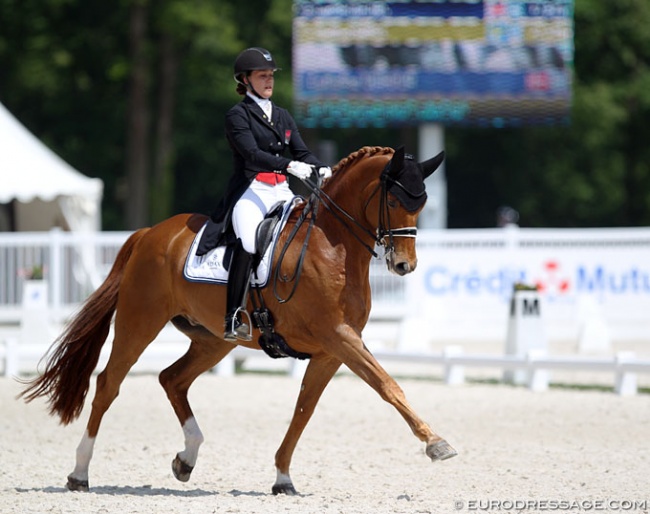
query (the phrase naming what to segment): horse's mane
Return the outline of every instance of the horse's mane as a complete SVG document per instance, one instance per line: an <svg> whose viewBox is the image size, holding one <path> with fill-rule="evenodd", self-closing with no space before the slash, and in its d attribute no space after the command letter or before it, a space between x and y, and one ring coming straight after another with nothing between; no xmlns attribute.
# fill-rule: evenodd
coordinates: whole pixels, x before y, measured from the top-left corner
<svg viewBox="0 0 650 514"><path fill-rule="evenodd" d="M375 147L365 146L342 159L334 166L332 170L334 174L350 166L364 158L380 154L381 155L391 154L394 153L394 148L386 147L373 146Z"/></svg>

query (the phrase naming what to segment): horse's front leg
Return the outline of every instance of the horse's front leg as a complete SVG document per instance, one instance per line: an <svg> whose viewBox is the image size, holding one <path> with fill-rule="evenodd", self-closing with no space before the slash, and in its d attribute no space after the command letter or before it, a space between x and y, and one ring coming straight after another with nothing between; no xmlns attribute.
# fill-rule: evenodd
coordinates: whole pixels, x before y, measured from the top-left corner
<svg viewBox="0 0 650 514"><path fill-rule="evenodd" d="M338 328L337 332L340 337L338 344L332 344L327 348L354 372L380 394L383 399L395 407L405 420L415 435L422 441L426 443L426 454L434 461L447 459L457 455L456 450L440 436L433 431L429 425L419 418L407 401L401 388L395 381L383 368L365 346L359 335L349 326L343 325Z"/></svg>
<svg viewBox="0 0 650 514"><path fill-rule="evenodd" d="M297 443L304 429L312 415L319 399L323 391L341 365L340 361L330 356L319 355L312 357L305 372L293 416L284 439L276 454L275 458L277 477L272 489L273 494L284 494L293 495L297 494L289 474L289 469L292 456Z"/></svg>

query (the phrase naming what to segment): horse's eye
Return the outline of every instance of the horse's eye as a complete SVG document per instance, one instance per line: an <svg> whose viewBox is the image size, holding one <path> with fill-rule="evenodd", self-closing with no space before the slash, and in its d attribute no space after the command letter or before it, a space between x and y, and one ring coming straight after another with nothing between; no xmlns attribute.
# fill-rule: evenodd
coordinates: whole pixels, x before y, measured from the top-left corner
<svg viewBox="0 0 650 514"><path fill-rule="evenodd" d="M398 203L396 200L392 199L388 199L387 203L389 208L394 208L398 207Z"/></svg>

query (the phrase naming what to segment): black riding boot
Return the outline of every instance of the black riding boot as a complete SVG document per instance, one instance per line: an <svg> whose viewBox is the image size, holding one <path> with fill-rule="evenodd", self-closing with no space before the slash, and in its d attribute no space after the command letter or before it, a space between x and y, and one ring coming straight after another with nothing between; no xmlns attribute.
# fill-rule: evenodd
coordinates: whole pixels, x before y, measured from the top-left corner
<svg viewBox="0 0 650 514"><path fill-rule="evenodd" d="M244 250L240 240L238 239L235 245L230 265L228 282L227 287L227 303L225 323L224 339L228 341L235 341L238 339L248 341L252 339L249 326L242 321L239 313L240 309L246 311L246 302L251 273L253 255Z"/></svg>

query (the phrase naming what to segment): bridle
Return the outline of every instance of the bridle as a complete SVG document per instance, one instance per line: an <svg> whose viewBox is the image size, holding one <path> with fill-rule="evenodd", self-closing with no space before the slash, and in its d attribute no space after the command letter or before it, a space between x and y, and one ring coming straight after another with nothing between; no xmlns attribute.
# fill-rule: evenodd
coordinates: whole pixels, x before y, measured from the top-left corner
<svg viewBox="0 0 650 514"><path fill-rule="evenodd" d="M426 193L424 189L419 193L414 193L408 190L402 183L395 179L389 174L391 164L390 160L380 175L380 182L366 202L364 211L377 192L381 189L379 204L379 218L375 238L376 245L384 247L384 260L390 260L395 252L395 248L394 237L404 237L417 238L417 226L395 228L391 228L390 211L388 203L388 193L392 187L398 187L404 191L409 197L413 198L422 199L422 204L426 199ZM413 156L407 154L404 159L413 160Z"/></svg>
<svg viewBox="0 0 650 514"><path fill-rule="evenodd" d="M380 192L379 207L379 217L376 229L374 233L362 225L352 216L342 208L328 195L320 188L320 184L315 184L308 179L304 182L312 194L309 201L320 202L331 212L338 221L342 223L349 232L377 259L378 254L357 235L348 222L352 223L360 230L373 239L376 246L380 246L385 249L385 253L395 253L394 238L399 237L417 237L417 227L411 227L391 228L390 211L388 199L388 193L393 186L399 187L412 198L426 198L426 192L414 193L410 191L401 183L390 176L390 170L391 162L389 161L381 173L379 183L368 198L364 206L364 212L376 194ZM405 159L413 160L412 155L407 155Z"/></svg>
<svg viewBox="0 0 650 514"><path fill-rule="evenodd" d="M303 183L311 193L307 203L285 243L279 256L274 275L274 291L276 299L281 303L285 303L293 296L299 280L311 231L315 223L319 205L323 205L370 254L377 259L379 256L374 248L367 244L357 232L356 228L374 240L374 244L384 248L384 259L389 262L395 253L395 238L400 237L417 238L417 230L416 226L396 228L391 228L390 210L388 195L391 188L396 187L400 188L410 197L422 203L426 200L426 192L414 193L410 191L400 182L390 175L392 161L389 161L381 173L379 182L367 200L364 206L364 212L376 194L380 193L379 204L379 217L377 227L374 232L366 228L351 215L336 203L330 196L321 189L321 178L316 182L306 178ZM302 225L308 218L309 223L296 268L291 276L280 276L281 264L288 248ZM295 281L292 290L286 298L281 298L276 290L278 281L286 282ZM413 156L407 154L404 159L413 160Z"/></svg>

